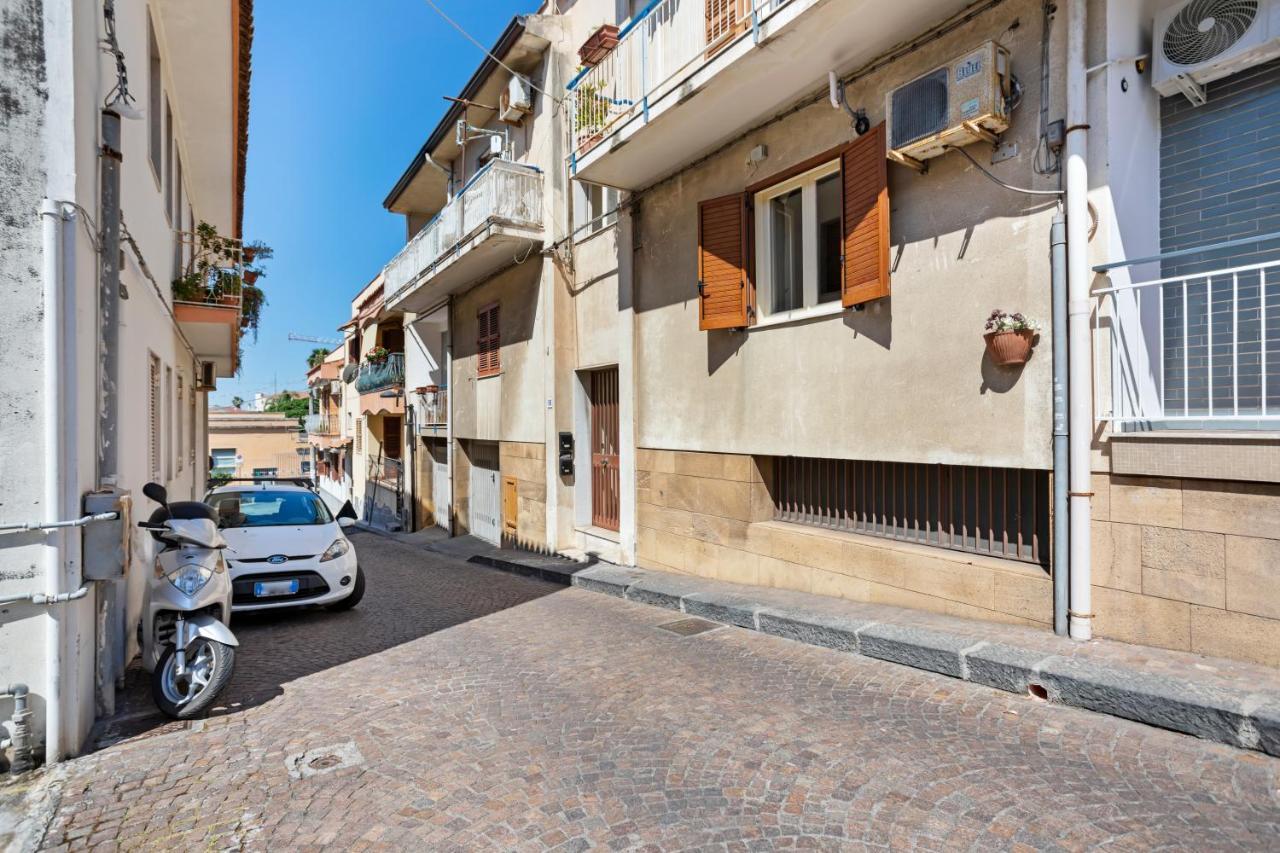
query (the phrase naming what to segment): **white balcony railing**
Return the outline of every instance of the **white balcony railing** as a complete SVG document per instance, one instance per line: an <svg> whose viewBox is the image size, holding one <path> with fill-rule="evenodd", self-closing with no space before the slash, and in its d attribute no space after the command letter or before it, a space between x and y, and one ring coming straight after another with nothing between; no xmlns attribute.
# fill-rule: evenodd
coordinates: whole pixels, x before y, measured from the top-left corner
<svg viewBox="0 0 1280 853"><path fill-rule="evenodd" d="M534 167L503 160L494 160L481 169L445 207L405 245L384 269L385 291L388 295L396 294L419 278L427 275L450 255L451 250L488 224L495 223L537 228L542 228L542 173Z"/></svg>
<svg viewBox="0 0 1280 853"><path fill-rule="evenodd" d="M1258 427L1280 425L1280 279L1280 260L1111 286L1094 290L1095 410L1100 420L1114 423L1118 429Z"/></svg>
<svg viewBox="0 0 1280 853"><path fill-rule="evenodd" d="M694 69L733 41L734 36L759 26L764 20L791 0L658 0L639 18L620 31L618 44L601 62L577 75L568 85L571 100L569 112L575 153L580 155L590 150L619 124L637 113L645 113L649 104L679 85Z"/></svg>
<svg viewBox="0 0 1280 853"><path fill-rule="evenodd" d="M328 435L333 433L332 427L336 427L336 421L332 420L328 413L313 413L306 416L304 426L307 434L316 435Z"/></svg>

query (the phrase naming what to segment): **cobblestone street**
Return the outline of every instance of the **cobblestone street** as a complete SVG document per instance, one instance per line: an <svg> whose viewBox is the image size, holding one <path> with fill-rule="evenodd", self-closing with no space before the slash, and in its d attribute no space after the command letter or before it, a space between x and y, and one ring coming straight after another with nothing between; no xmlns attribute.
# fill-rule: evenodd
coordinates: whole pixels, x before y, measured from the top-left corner
<svg viewBox="0 0 1280 853"><path fill-rule="evenodd" d="M48 848L451 849L716 849L912 847L935 849L1236 848L1273 848L1280 835L1280 764L1277 760L1090 713L1040 703L924 672L726 627L688 637L657 629L681 616L601 595L469 565L370 534L354 537L369 583L363 603L351 613L303 612L235 619L242 648L223 712L187 727L136 711L107 728L103 749L62 769L60 801L44 841Z"/></svg>

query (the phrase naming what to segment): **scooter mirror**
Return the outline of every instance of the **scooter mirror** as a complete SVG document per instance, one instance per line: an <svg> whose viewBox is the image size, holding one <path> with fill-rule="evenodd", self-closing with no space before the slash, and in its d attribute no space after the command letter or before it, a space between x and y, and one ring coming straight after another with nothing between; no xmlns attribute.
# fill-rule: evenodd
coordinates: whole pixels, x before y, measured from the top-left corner
<svg viewBox="0 0 1280 853"><path fill-rule="evenodd" d="M350 501L347 500L337 514L337 519L349 519L353 521L357 520L358 517Z"/></svg>
<svg viewBox="0 0 1280 853"><path fill-rule="evenodd" d="M143 486L142 490L144 495L154 501L162 505L167 505L167 490L162 486L157 483L149 482Z"/></svg>

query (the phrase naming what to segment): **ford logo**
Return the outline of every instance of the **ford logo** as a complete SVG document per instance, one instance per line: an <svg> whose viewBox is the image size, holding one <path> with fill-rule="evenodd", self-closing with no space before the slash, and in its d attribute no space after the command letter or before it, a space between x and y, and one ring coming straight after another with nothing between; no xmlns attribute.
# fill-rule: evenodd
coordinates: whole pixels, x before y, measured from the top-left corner
<svg viewBox="0 0 1280 853"><path fill-rule="evenodd" d="M281 564L287 562L288 558L286 555L278 554L267 557L267 562L271 564Z"/></svg>

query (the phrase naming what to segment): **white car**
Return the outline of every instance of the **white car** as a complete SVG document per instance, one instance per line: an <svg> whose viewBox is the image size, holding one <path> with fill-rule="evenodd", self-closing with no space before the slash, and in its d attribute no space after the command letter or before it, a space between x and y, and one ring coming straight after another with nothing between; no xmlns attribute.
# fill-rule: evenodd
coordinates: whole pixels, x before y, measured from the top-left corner
<svg viewBox="0 0 1280 853"><path fill-rule="evenodd" d="M348 502L335 518L318 493L300 482L274 481L230 482L212 490L205 498L218 515L218 526L228 545L224 553L233 585L232 612L243 612L303 605L322 605L334 610L345 610L355 606L364 595L365 581L357 562L356 550L342 529L355 523L355 514Z"/></svg>

